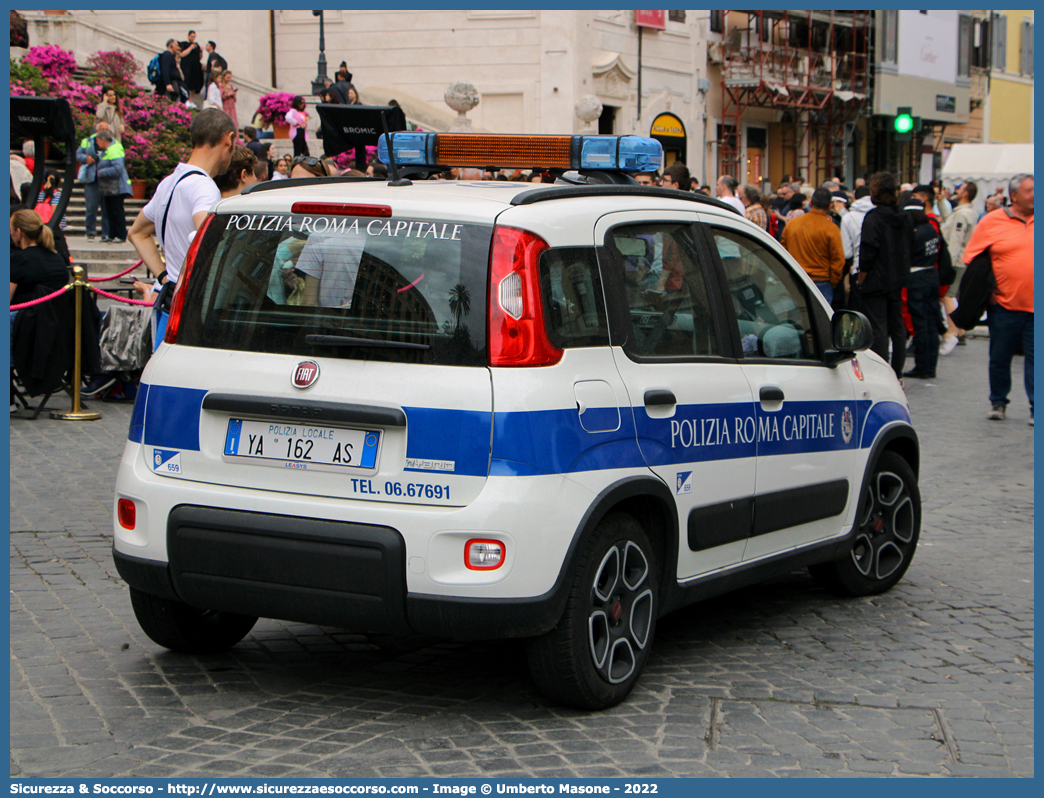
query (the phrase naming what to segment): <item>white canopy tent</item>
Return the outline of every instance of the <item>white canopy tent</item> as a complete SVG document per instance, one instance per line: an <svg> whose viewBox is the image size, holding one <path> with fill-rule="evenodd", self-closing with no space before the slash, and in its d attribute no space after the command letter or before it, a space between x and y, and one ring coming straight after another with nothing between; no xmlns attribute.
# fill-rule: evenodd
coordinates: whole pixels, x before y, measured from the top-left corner
<svg viewBox="0 0 1044 798"><path fill-rule="evenodd" d="M997 187L1002 187L1006 196L1008 181L1015 175L1021 173L1034 174L1034 144L954 144L940 174L941 182L952 189L955 184L971 181L976 183L978 192L974 205L978 211L984 210L985 198L994 193Z"/></svg>

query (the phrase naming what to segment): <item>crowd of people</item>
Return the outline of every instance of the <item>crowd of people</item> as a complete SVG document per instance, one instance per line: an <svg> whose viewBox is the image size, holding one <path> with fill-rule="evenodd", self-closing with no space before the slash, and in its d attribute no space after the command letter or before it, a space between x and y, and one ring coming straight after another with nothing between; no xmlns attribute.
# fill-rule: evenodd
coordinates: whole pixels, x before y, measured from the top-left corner
<svg viewBox="0 0 1044 798"><path fill-rule="evenodd" d="M1011 363L1016 352L1025 356L1024 377L1033 425L1033 175L1019 174L985 200L985 212L974 210L979 187L972 181L957 183L952 191L935 181L924 185L900 184L892 173L880 172L857 179L851 191L838 176L815 187L786 174L776 190L766 195L755 185L740 185L734 176L722 175L714 184L714 195L782 243L834 309L855 309L867 316L873 331L873 350L890 363L901 383L906 379L936 379L939 359L965 343L966 331L980 323L985 312L990 333L990 420L1004 420L1011 390ZM658 174L638 175L642 184L712 194L677 161ZM913 355L913 369L904 370L908 355Z"/></svg>

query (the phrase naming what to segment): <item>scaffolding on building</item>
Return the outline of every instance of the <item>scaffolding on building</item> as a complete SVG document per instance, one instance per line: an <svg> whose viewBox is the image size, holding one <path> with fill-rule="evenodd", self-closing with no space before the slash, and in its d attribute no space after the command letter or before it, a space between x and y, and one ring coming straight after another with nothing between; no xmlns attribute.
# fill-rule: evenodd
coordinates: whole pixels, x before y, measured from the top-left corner
<svg viewBox="0 0 1044 798"><path fill-rule="evenodd" d="M778 109L784 151L793 150L793 171L814 185L841 172L858 116L866 107L869 99L873 16L871 11L845 11L741 10L723 12L721 58L722 130L719 140L720 174L729 174L744 182L744 165L739 121L750 107Z"/></svg>

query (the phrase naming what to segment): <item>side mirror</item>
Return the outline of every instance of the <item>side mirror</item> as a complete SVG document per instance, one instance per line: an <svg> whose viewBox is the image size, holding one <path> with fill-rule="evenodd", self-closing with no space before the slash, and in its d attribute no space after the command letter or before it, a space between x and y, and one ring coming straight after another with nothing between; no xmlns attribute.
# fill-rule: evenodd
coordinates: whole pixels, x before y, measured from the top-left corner
<svg viewBox="0 0 1044 798"><path fill-rule="evenodd" d="M831 339L833 347L836 351L827 353L827 359L838 362L849 358L853 353L869 349L873 342L873 333L868 319L861 313L849 310L841 310L834 313L831 322Z"/></svg>

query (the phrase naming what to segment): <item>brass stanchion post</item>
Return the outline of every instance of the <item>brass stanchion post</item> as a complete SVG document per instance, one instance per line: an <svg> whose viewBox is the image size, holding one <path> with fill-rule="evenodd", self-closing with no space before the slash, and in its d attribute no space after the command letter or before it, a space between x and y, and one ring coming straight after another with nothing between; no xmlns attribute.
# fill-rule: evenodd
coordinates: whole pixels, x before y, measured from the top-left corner
<svg viewBox="0 0 1044 798"><path fill-rule="evenodd" d="M83 290L88 285L85 278L86 274L82 266L76 265L73 269L73 285L75 293L74 373L73 378L73 406L71 412L52 411L50 416L54 419L65 420L96 420L101 419L102 415L99 411L81 411L82 325L82 308Z"/></svg>

